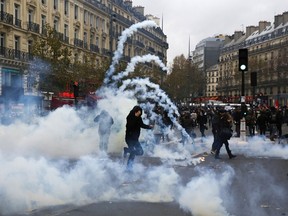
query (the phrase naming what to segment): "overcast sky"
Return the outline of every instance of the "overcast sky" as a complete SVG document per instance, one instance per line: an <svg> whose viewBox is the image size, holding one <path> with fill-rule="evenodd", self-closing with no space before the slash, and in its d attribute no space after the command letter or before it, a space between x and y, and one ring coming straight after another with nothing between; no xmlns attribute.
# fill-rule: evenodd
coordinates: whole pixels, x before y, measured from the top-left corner
<svg viewBox="0 0 288 216"><path fill-rule="evenodd" d="M272 23L274 22L274 16L280 14L288 10L288 0L133 0L133 6L145 6L145 13L154 15L162 19L162 15L163 13L164 33L166 34L169 45L168 56L168 64L171 63L176 56L183 54L187 57L188 53L189 35L190 37L191 51L195 49L196 44L205 38L219 34L226 34L231 35L238 30L245 30L247 26L258 25L259 21L268 21Z"/></svg>

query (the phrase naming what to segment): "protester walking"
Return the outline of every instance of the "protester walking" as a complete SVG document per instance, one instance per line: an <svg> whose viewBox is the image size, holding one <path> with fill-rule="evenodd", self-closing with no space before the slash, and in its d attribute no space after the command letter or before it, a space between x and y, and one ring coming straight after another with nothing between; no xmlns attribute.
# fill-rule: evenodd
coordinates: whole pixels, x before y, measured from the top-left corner
<svg viewBox="0 0 288 216"><path fill-rule="evenodd" d="M221 111L221 115L219 125L219 131L217 131L218 138L219 140L217 148L215 155L215 159L221 159L219 155L220 153L221 148L223 145L224 144L228 155L230 159L237 157L235 156L237 155L233 155L229 147L229 143L228 140L232 137L232 133L233 117L227 112L225 112Z"/></svg>

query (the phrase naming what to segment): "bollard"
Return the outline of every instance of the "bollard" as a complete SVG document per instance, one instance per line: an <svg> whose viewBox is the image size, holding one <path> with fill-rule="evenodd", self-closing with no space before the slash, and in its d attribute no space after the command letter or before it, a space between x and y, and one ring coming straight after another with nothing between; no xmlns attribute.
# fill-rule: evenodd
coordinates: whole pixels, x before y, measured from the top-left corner
<svg viewBox="0 0 288 216"><path fill-rule="evenodd" d="M245 118L242 118L240 124L240 135L241 141L247 142L246 141L246 125Z"/></svg>

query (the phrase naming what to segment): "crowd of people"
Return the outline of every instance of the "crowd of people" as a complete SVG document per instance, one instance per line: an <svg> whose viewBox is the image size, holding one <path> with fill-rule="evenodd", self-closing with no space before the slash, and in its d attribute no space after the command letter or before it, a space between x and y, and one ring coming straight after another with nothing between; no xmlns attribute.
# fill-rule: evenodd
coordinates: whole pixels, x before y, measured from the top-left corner
<svg viewBox="0 0 288 216"><path fill-rule="evenodd" d="M178 121L192 140L197 136L195 130L199 130L202 138L206 136L205 132L210 127L214 138L211 149L211 154L213 154L216 159L220 159L220 151L224 143L224 145L227 153L230 159L237 157L235 156L229 148L229 140L233 135L236 137L240 137L240 129L241 119L245 118L247 131L248 136L254 136L257 134L261 136L268 136L272 141L282 136L282 126L285 122L288 126L288 112L287 107L280 108L270 107L254 107L247 110L243 113L242 107L229 108L221 106L215 107L211 107L207 106L203 107L191 107L179 106L179 111L180 115ZM127 163L127 170L132 170L133 163L135 156L143 155L144 152L139 141L139 139L141 128L154 130L155 144L158 144L164 141L169 141L169 137L162 132L167 128L173 128L173 123L166 113L159 107L153 110L161 120L162 124L160 125L156 123L157 119L153 122L149 124L144 124L141 116L142 116L143 111L140 106L136 106L128 113L126 120L126 129L125 140L128 147L124 147L124 156L127 157L129 155ZM99 128L100 144L100 150L107 151L108 140L110 133L110 129L113 123L112 117L107 112L103 111L93 120L99 124ZM183 144L187 142L187 137L182 135L182 140ZM106 130L101 130L102 127L109 128L108 135Z"/></svg>
<svg viewBox="0 0 288 216"><path fill-rule="evenodd" d="M240 107L225 109L227 108L222 106L214 107L186 107L180 107L181 113L180 121L183 127L188 131L195 131L196 128L199 128L201 136L205 136L203 129L208 125L210 128L212 125L214 117L217 119L217 114L220 112L227 112L232 116L233 120L232 128L235 133L235 137L240 137L240 128L241 120L244 116L245 120L248 134L250 136L255 136L257 131L259 135L267 135L267 132L271 140L275 140L275 138L282 136L282 127L284 123L288 124L288 110L286 106L277 108L273 106L269 107L265 106L254 107L249 109L243 114ZM191 122L188 125L187 122ZM212 132L213 134L213 127Z"/></svg>

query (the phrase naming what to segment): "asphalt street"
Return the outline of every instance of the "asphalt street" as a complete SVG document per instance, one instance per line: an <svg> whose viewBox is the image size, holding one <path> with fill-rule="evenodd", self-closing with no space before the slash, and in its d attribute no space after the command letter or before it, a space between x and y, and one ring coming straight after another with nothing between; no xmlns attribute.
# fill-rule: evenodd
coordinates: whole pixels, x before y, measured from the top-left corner
<svg viewBox="0 0 288 216"><path fill-rule="evenodd" d="M224 154L222 160L215 160L213 156L206 153L202 155L196 155L204 158L200 164L194 165L182 166L181 164L172 166L180 176L184 185L194 178L200 177L199 169L204 169L223 176L228 166L232 167L234 174L229 187L227 187L223 197L223 203L226 208L227 215L243 216L252 215L266 216L288 215L288 161L276 158L258 158L246 157L239 155L234 159L230 160ZM174 216L180 216L195 215L189 211L184 211L177 202L143 202L138 200L132 201L114 201L110 201L93 203L78 206L74 205L52 206L48 208L39 209L19 215L29 215L34 216L38 215L79 216L110 216L114 215L121 216L132 216L136 215L141 216L157 216L161 215ZM137 161L147 167L158 166L162 164L160 160L156 158L143 157ZM133 184L141 184L142 181L129 184L125 187L133 187ZM207 207L210 201L212 204L215 200L207 200ZM191 194L191 199L194 199L196 195ZM212 187L208 183L207 188Z"/></svg>
<svg viewBox="0 0 288 216"><path fill-rule="evenodd" d="M136 158L136 163L143 165L147 171L157 167L167 167L172 169L179 175L181 184L185 186L188 193L183 197L188 196L188 204L186 198L184 205L179 197L175 196L173 200L168 201L142 200L137 198L128 200L114 199L102 201L97 201L84 204L72 203L74 204L53 205L48 207L35 209L13 215L22 216L26 215L33 216L69 216L136 216L157 216L161 215L172 216L219 216L223 215L245 216L249 215L258 216L278 216L288 215L288 160L283 158L273 157L245 156L238 153L236 159L229 159L223 149L221 160L216 160L210 153L204 152L198 155L191 156L199 161L195 164L190 162L186 159L180 160L175 160L172 164L155 157L144 156ZM119 190L134 191L138 193L145 190L148 185L144 184L150 180L147 174L131 173L132 178L138 179L119 186ZM218 181L219 185L216 184L219 196L209 195L209 192L214 190L215 181L210 181L210 179ZM121 154L114 154L109 157L114 161L121 161ZM213 206L216 202L220 206L221 211ZM207 210L214 208L218 211L214 213ZM157 191L151 195L151 197L157 196ZM211 129L208 129L207 135L211 134ZM287 131L287 127L283 128L285 134ZM209 178L203 179L207 174ZM77 161L71 161L71 163L77 163ZM195 186L194 190L188 191ZM202 199L199 203L197 199ZM199 135L198 131L194 131Z"/></svg>

